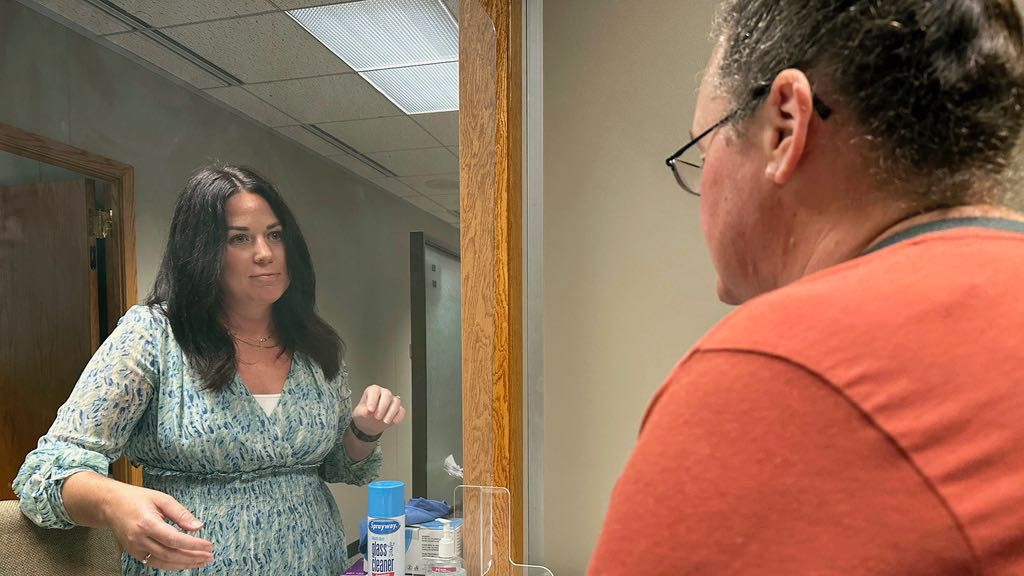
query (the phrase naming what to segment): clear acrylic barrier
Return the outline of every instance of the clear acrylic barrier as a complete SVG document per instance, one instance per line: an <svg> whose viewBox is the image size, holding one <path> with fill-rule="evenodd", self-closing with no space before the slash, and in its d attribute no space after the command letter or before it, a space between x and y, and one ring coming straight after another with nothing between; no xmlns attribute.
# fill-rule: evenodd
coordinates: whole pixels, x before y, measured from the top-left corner
<svg viewBox="0 0 1024 576"><path fill-rule="evenodd" d="M552 572L545 567L520 564L512 560L510 555L511 545L510 523L512 502L510 492L505 488L461 485L455 488L452 502L455 518L462 518L462 557L467 576L553 576Z"/></svg>

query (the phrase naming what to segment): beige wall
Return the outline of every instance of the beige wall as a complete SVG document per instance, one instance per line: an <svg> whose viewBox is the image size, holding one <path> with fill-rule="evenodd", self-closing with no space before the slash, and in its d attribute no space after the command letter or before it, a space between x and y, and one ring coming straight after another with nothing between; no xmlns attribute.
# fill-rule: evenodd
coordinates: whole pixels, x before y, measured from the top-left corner
<svg viewBox="0 0 1024 576"><path fill-rule="evenodd" d="M12 0L0 0L0 121L133 165L136 179L136 241L140 300L150 290L165 243L173 202L190 172L213 159L253 165L276 184L290 205L309 244L318 278L318 304L321 314L345 338L355 394L371 382L394 388L411 399L410 332L409 231L422 231L449 245L458 246L458 230L272 131L89 39ZM408 420L384 436L384 477L411 482L411 424ZM351 539L357 536L356 525L365 514L365 489L335 484L334 489Z"/></svg>
<svg viewBox="0 0 1024 576"><path fill-rule="evenodd" d="M708 327L729 310L715 298L713 273L699 232L698 201L677 187L663 159L687 141L699 74L711 50L710 32L713 0L547 0L544 4L544 406L544 561L557 575L582 575L602 522L611 490L631 450L646 403L673 365Z"/></svg>

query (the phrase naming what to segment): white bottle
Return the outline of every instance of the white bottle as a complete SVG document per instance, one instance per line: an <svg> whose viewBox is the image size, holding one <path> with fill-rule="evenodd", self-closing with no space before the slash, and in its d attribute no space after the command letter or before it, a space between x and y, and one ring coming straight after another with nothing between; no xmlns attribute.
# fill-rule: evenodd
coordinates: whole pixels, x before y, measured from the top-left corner
<svg viewBox="0 0 1024 576"><path fill-rule="evenodd" d="M429 568L428 575L443 574L457 576L465 576L466 572L462 565L461 559L456 556L454 534L451 528L449 521L441 519L443 526L443 533L439 543L439 558L432 563Z"/></svg>

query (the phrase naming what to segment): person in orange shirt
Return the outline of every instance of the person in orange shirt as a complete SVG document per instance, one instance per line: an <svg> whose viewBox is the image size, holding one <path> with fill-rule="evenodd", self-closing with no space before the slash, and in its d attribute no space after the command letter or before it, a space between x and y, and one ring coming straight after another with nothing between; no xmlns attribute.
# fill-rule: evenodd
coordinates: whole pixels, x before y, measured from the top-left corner
<svg viewBox="0 0 1024 576"><path fill-rule="evenodd" d="M666 160L680 186L700 197L701 226L718 276L718 295L724 302L741 305L700 340L674 369L648 406L634 451L616 485L587 574L702 575L1024 575L1024 220L1024 215L1011 209L1024 117L1024 37L1020 13L1011 0L728 0L720 10L718 41L700 87L690 142Z"/></svg>

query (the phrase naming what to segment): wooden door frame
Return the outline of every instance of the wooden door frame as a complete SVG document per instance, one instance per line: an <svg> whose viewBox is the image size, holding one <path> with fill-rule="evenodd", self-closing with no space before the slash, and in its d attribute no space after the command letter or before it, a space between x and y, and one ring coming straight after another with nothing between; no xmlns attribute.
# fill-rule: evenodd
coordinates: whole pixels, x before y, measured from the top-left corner
<svg viewBox="0 0 1024 576"><path fill-rule="evenodd" d="M115 211L114 226L110 240L114 242L113 248L118 256L117 266L113 271L117 282L111 283L116 292L112 307L118 318L137 302L134 202L134 172L132 166L38 135L4 123L0 123L0 150L75 172L111 184L111 200ZM114 466L114 478L141 486L141 470L131 467L123 457Z"/></svg>
<svg viewBox="0 0 1024 576"><path fill-rule="evenodd" d="M463 439L465 484L490 484L507 488L511 497L511 514L508 521L511 560L523 562L524 506L523 454L522 275L522 0L478 0L494 27L494 36L483 32L475 11L468 10L466 2L460 3L460 239L462 259ZM493 141L494 149L484 149L479 143Z"/></svg>

